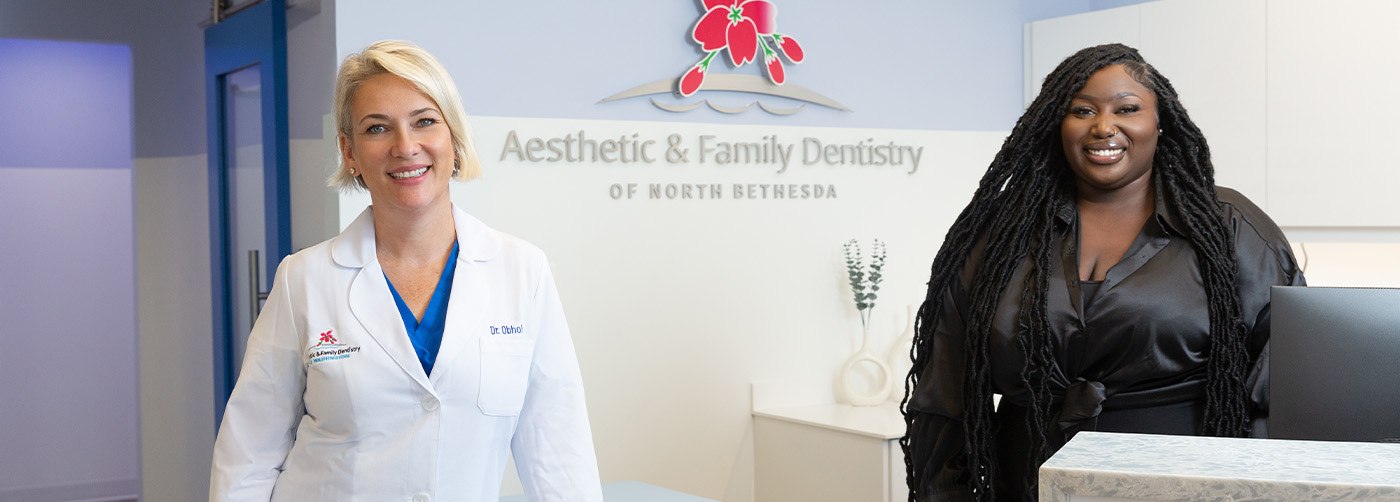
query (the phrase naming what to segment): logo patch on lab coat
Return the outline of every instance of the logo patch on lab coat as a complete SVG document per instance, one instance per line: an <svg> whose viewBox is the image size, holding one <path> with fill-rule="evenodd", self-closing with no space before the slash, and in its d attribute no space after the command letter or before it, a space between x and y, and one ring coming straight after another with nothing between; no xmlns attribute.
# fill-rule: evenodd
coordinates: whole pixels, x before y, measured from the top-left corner
<svg viewBox="0 0 1400 502"><path fill-rule="evenodd" d="M491 335L514 335L523 333L523 326L518 324L504 324L502 325L495 325L489 326L489 331Z"/></svg>
<svg viewBox="0 0 1400 502"><path fill-rule="evenodd" d="M339 343L331 329L319 334L318 342L308 350L307 356L308 364L312 365L332 361L347 359L360 351L360 346L353 346Z"/></svg>

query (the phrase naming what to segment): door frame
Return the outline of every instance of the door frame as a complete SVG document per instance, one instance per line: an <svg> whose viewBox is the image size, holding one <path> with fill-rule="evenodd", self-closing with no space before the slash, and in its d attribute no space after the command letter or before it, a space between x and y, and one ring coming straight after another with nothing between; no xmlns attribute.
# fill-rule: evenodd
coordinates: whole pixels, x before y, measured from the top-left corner
<svg viewBox="0 0 1400 502"><path fill-rule="evenodd" d="M204 29L205 77L206 87L211 271L214 405L216 429L221 421L225 406L233 387L237 368L233 368L233 340L230 295L243 293L227 291L230 257L225 247L230 225L229 206L225 196L228 152L224 130L226 103L223 94L225 75L253 65L260 65L264 185L266 266L260 275L262 284L272 285L276 264L290 253L289 136L287 97L286 0L262 0Z"/></svg>

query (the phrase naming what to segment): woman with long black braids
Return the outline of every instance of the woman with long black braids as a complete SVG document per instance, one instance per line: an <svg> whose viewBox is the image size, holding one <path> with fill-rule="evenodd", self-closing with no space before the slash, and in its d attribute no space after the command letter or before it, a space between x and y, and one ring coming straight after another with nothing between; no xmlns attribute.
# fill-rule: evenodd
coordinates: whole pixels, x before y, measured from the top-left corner
<svg viewBox="0 0 1400 502"><path fill-rule="evenodd" d="M1084 49L1066 59L1045 79L1042 91L1019 120L988 169L972 199L952 225L933 264L927 296L919 313L904 406L908 434L903 438L911 500L1035 500L1037 467L1080 430L1239 437L1261 433L1267 406L1269 286L1304 283L1285 237L1261 210L1237 192L1216 186L1207 140L1187 115L1172 85L1133 48L1112 44ZM1003 396L994 411L993 393Z"/></svg>

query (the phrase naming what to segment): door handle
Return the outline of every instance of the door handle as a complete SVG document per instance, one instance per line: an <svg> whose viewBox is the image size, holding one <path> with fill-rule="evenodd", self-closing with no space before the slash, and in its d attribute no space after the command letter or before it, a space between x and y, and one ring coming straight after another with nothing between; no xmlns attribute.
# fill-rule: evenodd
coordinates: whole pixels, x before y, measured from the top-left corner
<svg viewBox="0 0 1400 502"><path fill-rule="evenodd" d="M249 263L249 291L250 313L250 327L255 324L259 313L262 302L268 298L269 293L261 291L260 280L260 252L255 249L248 251Z"/></svg>

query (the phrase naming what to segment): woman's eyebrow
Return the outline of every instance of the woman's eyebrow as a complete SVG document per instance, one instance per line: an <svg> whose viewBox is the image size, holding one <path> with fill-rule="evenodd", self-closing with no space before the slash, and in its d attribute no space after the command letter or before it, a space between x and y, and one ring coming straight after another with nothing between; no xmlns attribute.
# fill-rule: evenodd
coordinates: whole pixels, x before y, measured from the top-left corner
<svg viewBox="0 0 1400 502"><path fill-rule="evenodd" d="M359 122L363 122L370 119L374 119L387 121L389 118L387 115L375 113L376 114L369 114L361 118Z"/></svg>
<svg viewBox="0 0 1400 502"><path fill-rule="evenodd" d="M1136 97L1141 98L1136 93L1129 91L1124 91L1112 96L1107 100L1115 100L1127 97ZM1092 95L1082 93L1075 95L1075 99L1081 99L1093 101L1101 99Z"/></svg>
<svg viewBox="0 0 1400 502"><path fill-rule="evenodd" d="M360 122L370 119L374 119L387 121L391 119L386 114L373 113L375 114L369 114L361 118ZM410 113L410 116L415 116L430 112L437 112L436 108L428 107L415 110Z"/></svg>

